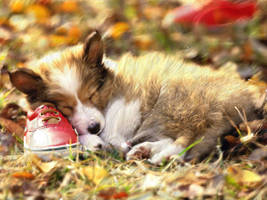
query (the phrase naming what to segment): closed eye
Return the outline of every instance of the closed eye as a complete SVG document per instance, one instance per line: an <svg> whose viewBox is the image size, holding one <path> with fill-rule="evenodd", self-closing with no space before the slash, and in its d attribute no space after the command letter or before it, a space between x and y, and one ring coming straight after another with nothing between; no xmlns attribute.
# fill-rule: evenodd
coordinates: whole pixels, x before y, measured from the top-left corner
<svg viewBox="0 0 267 200"><path fill-rule="evenodd" d="M58 107L61 112L66 116L70 116L73 112L73 107L69 106L60 106Z"/></svg>
<svg viewBox="0 0 267 200"><path fill-rule="evenodd" d="M70 106L63 106L64 109L68 109L72 110L74 109Z"/></svg>
<svg viewBox="0 0 267 200"><path fill-rule="evenodd" d="M102 81L98 86L98 87L95 88L93 92L92 92L88 98L90 101L92 99L96 92L100 90L103 85Z"/></svg>

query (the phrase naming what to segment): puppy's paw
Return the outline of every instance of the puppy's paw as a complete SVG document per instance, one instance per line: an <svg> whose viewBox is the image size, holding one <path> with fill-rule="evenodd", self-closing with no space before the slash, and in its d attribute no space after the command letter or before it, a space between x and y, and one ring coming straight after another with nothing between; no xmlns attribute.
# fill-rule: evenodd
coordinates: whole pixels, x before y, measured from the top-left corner
<svg viewBox="0 0 267 200"><path fill-rule="evenodd" d="M173 156L178 156L180 152L181 152L185 149L180 145L173 143L173 140L169 139L164 139L159 141L153 142L146 142L139 144L135 146L127 153L126 158L127 160L136 159L146 159L153 164L154 164L158 165L162 163L162 161L170 159ZM180 156L181 160L184 156Z"/></svg>
<svg viewBox="0 0 267 200"><path fill-rule="evenodd" d="M167 161L175 157L180 158L178 159L183 159L183 155L179 156L179 152L180 153L185 149L181 146L173 143L173 144L168 145L166 148L159 152L154 154L149 160L152 164L159 165L164 161Z"/></svg>
<svg viewBox="0 0 267 200"><path fill-rule="evenodd" d="M151 144L152 146L151 142L145 142L140 144L139 144L133 147L126 155L126 159L129 160L135 160L146 159L150 158L151 150Z"/></svg>

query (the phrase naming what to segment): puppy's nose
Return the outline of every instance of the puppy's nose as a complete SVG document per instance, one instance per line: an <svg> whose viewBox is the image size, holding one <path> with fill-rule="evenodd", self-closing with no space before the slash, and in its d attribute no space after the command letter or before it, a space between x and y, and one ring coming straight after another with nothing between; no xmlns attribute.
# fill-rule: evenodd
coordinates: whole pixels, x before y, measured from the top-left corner
<svg viewBox="0 0 267 200"><path fill-rule="evenodd" d="M92 134L96 134L99 133L100 129L100 123L96 122L91 122L93 123L89 124L88 129L87 127L88 132Z"/></svg>

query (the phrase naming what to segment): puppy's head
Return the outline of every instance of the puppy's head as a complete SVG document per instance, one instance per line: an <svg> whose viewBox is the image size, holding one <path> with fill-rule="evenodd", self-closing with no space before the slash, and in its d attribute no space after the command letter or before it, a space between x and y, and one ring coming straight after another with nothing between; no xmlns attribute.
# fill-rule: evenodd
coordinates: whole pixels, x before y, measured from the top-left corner
<svg viewBox="0 0 267 200"><path fill-rule="evenodd" d="M10 79L13 85L19 90L27 95L27 99L33 109L44 103L52 103L67 117L80 134L98 134L103 130L105 123L103 112L110 94L110 87L111 75L102 63L103 55L103 43L100 34L95 31L87 38L84 44L75 46L67 49L61 52L56 52L48 55L37 61L29 63L29 68L25 69L18 69L17 71L10 73Z"/></svg>

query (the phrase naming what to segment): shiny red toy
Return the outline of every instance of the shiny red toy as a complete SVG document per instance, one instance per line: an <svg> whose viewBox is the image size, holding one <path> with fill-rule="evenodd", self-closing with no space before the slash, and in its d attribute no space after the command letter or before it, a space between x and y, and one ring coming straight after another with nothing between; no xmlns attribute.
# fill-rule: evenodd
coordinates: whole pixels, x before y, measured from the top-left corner
<svg viewBox="0 0 267 200"><path fill-rule="evenodd" d="M71 125L65 117L57 110L53 107L45 105L42 105L33 112L28 115L27 119L27 123L24 135L24 146L25 152L31 152L40 156L44 158L48 158L52 155L57 155L64 156L69 154L75 149L79 147L78 137L75 131Z"/></svg>

